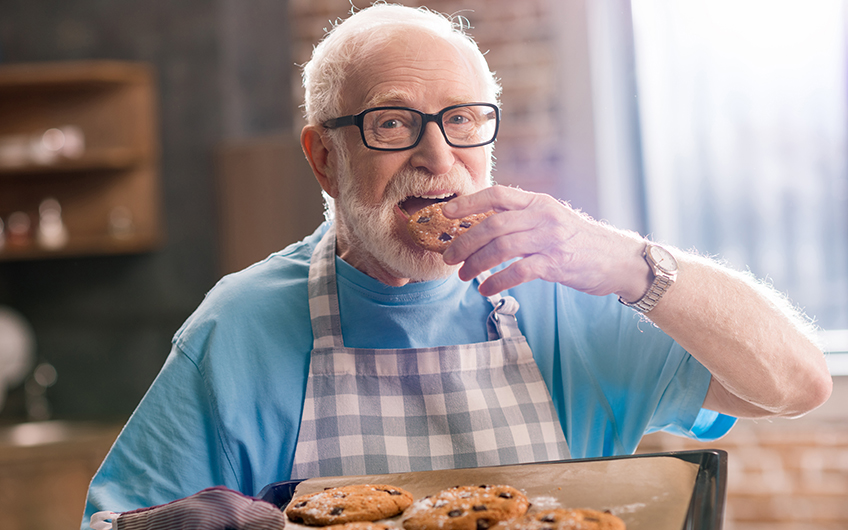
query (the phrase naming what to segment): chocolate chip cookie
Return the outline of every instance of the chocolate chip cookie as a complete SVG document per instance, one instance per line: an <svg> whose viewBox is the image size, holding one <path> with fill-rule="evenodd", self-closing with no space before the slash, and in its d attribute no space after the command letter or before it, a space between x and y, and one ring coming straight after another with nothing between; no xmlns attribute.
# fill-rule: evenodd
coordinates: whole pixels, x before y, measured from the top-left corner
<svg viewBox="0 0 848 530"><path fill-rule="evenodd" d="M498 524L494 530L625 530L626 526L622 520L611 513L588 509L564 509L560 508L541 511Z"/></svg>
<svg viewBox="0 0 848 530"><path fill-rule="evenodd" d="M385 523L366 521L356 521L347 523L334 525L323 527L323 530L398 530L397 527Z"/></svg>
<svg viewBox="0 0 848 530"><path fill-rule="evenodd" d="M407 223L407 228L412 238L416 244L427 250L443 253L450 245L454 239L496 212L492 211L472 215L458 219L448 219L442 212L442 203L436 203L428 206L411 215Z"/></svg>
<svg viewBox="0 0 848 530"><path fill-rule="evenodd" d="M334 525L358 521L373 521L395 516L412 504L413 499L410 493L395 486L379 484L363 484L330 488L319 492L303 495L292 500L285 511L287 517L294 522L314 526Z"/></svg>
<svg viewBox="0 0 848 530"><path fill-rule="evenodd" d="M404 515L403 525L406 530L486 530L494 526L499 522L521 516L528 510L530 503L525 495L513 487L502 485L482 485L478 486L458 486L441 491L437 495L426 497L414 503Z"/></svg>

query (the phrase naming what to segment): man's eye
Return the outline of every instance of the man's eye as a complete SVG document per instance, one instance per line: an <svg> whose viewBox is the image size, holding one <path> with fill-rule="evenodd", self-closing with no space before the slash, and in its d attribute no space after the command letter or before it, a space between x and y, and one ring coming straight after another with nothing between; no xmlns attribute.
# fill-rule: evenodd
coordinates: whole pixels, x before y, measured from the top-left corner
<svg viewBox="0 0 848 530"><path fill-rule="evenodd" d="M447 123L453 125L460 125L468 123L471 120L466 116L457 114L448 117Z"/></svg>
<svg viewBox="0 0 848 530"><path fill-rule="evenodd" d="M399 128L404 126L402 122L398 119L388 119L379 124L380 128L389 129Z"/></svg>

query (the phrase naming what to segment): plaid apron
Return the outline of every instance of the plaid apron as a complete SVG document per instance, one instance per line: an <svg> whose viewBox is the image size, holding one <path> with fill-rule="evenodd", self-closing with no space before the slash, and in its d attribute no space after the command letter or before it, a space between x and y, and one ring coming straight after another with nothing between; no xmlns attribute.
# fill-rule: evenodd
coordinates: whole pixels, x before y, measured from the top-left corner
<svg viewBox="0 0 848 530"><path fill-rule="evenodd" d="M439 469L464 468L569 459L569 450L547 388L514 316L519 304L512 297L497 295L489 298L494 308L487 321L489 340L483 343L429 348L399 349L345 348L342 338L335 273L335 228L331 227L314 251L309 272L309 303L314 339L300 429L293 465L292 480L312 477L393 473Z"/></svg>

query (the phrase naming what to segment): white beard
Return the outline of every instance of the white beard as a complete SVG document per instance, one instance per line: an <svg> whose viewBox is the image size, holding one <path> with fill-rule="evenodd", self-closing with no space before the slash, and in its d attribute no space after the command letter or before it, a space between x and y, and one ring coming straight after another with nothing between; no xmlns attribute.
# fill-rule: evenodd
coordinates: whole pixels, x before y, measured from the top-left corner
<svg viewBox="0 0 848 530"><path fill-rule="evenodd" d="M346 153L340 152L339 196L335 203L337 212L336 222L342 221L350 234L350 245L368 254L396 278L406 278L414 282L434 280L452 275L461 265L446 265L439 253L424 250L412 245L409 239L403 240L397 233L395 206L409 196L420 196L433 189L451 189L462 195L477 191L467 170L460 167L446 175L435 177L426 172L409 168L403 170L394 176L387 186L381 204L375 207L364 203L358 179L352 174Z"/></svg>

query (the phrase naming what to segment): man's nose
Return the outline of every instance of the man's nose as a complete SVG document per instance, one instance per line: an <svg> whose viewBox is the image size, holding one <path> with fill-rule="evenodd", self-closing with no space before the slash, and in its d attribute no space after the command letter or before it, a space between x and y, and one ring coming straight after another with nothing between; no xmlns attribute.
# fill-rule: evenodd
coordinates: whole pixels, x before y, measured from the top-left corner
<svg viewBox="0 0 848 530"><path fill-rule="evenodd" d="M446 140L437 123L431 122L425 125L424 133L418 145L414 148L410 161L413 167L426 169L432 174L437 175L441 175L450 171L456 161L454 152L454 148L447 144Z"/></svg>

